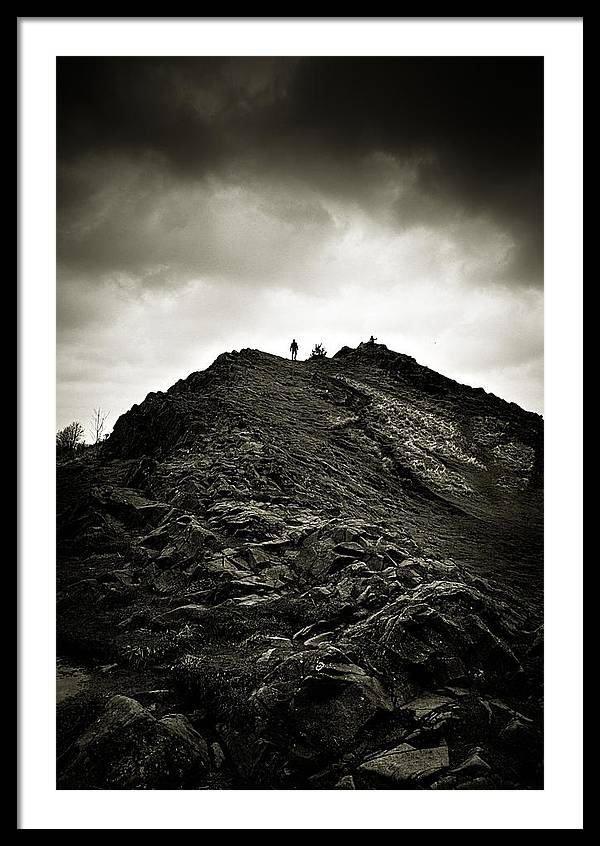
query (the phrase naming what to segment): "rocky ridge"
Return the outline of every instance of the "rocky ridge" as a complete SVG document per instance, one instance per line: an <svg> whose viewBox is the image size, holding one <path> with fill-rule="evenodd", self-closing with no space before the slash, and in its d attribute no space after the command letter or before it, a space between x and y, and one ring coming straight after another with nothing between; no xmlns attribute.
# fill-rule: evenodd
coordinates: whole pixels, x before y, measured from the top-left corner
<svg viewBox="0 0 600 846"><path fill-rule="evenodd" d="M541 418L480 390L462 386L379 344L364 344L320 361L292 362L254 350L223 354L209 368L147 398L119 419L101 454L65 463L58 470L58 647L60 656L78 667L85 680L58 708L59 787L139 788L486 789L540 788L542 784L542 518L543 428Z"/></svg>

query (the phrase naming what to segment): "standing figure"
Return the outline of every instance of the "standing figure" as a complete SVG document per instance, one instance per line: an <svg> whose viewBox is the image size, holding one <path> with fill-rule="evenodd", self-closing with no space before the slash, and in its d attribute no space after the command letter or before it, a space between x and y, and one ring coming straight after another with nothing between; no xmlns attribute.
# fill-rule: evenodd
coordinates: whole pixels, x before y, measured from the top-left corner
<svg viewBox="0 0 600 846"><path fill-rule="evenodd" d="M296 360L297 358L298 345L295 339L293 339L291 345L290 344L291 355L292 361Z"/></svg>

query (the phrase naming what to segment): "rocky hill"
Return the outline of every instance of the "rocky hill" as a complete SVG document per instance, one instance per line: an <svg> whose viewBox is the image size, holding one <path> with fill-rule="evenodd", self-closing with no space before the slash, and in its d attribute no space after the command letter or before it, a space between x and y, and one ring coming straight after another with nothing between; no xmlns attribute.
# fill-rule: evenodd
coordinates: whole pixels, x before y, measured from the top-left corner
<svg viewBox="0 0 600 846"><path fill-rule="evenodd" d="M153 393L119 419L100 456L79 458L58 470L58 784L64 788L524 789L542 787L542 563L543 419L481 390L460 385L379 344L364 344L326 359L296 363L254 350L228 353L163 393Z"/></svg>

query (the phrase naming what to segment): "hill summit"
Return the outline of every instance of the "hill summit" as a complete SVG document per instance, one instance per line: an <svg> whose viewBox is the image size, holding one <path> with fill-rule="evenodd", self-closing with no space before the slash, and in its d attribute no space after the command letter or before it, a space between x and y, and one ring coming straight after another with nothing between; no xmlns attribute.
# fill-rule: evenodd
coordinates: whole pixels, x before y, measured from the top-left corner
<svg viewBox="0 0 600 846"><path fill-rule="evenodd" d="M327 358L295 362L251 349L220 355L210 367L148 397L119 418L101 453L72 461L58 468L58 606L59 680L69 680L59 710L59 786L67 787L132 788L140 787L289 788L509 789L541 786L541 740L543 425L540 417L483 391L457 383L378 343L366 343Z"/></svg>

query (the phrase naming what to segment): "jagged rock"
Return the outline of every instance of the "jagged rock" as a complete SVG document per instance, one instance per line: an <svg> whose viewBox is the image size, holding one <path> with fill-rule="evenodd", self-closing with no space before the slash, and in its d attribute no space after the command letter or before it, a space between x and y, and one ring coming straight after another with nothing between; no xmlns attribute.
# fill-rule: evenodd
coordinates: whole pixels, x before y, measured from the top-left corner
<svg viewBox="0 0 600 846"><path fill-rule="evenodd" d="M211 745L211 750L214 768L217 770L221 769L221 768L225 762L225 758L223 750L219 743L213 742Z"/></svg>
<svg viewBox="0 0 600 846"><path fill-rule="evenodd" d="M421 715L419 728L417 734L423 729L443 734L450 743L461 743L472 742L478 738L482 740L488 737L492 731L492 714L489 704L475 694L466 694L446 704L440 704Z"/></svg>
<svg viewBox="0 0 600 846"><path fill-rule="evenodd" d="M295 580L294 574L289 566L280 564L261 569L260 574L261 578L266 579L276 587L282 587Z"/></svg>
<svg viewBox="0 0 600 846"><path fill-rule="evenodd" d="M501 700L496 698L488 698L488 703L495 720L499 725L502 728L514 719L521 723L531 725L532 720L509 706Z"/></svg>
<svg viewBox="0 0 600 846"><path fill-rule="evenodd" d="M346 775L341 778L336 784L334 789L346 789L355 790L356 786L352 775Z"/></svg>
<svg viewBox="0 0 600 846"><path fill-rule="evenodd" d="M463 582L446 582L438 579L409 589L401 596L388 604L381 612L358 624L349 633L349 637L359 639L366 637L381 644L393 660L402 665L419 667L421 672L429 675L434 683L440 684L449 681L449 665L460 679L465 675L464 664L471 664L473 677L478 678L481 671L490 681L513 676L521 671L521 666L508 641L505 621L499 622L499 603L493 603L480 591ZM511 613L507 608L505 617L510 620Z"/></svg>
<svg viewBox="0 0 600 846"><path fill-rule="evenodd" d="M479 776L485 773L491 772L492 768L486 760L482 756L483 751L480 747L476 747L469 755L459 766L452 769L452 774L460 775Z"/></svg>
<svg viewBox="0 0 600 846"><path fill-rule="evenodd" d="M461 790L490 790L497 789L501 786L496 778L482 776L477 778L473 779L457 784L454 789Z"/></svg>
<svg viewBox="0 0 600 846"><path fill-rule="evenodd" d="M156 619L161 621L170 623L179 622L184 622L201 623L211 616L211 609L201 605L192 603L184 606L180 606L169 610L158 616Z"/></svg>
<svg viewBox="0 0 600 846"><path fill-rule="evenodd" d="M544 627L540 626L535 630L532 642L528 652L529 656L543 658L544 646Z"/></svg>
<svg viewBox="0 0 600 846"><path fill-rule="evenodd" d="M508 746L514 748L527 747L539 742L539 738L538 734L532 726L530 721L517 717L514 717L502 730L499 735L499 739Z"/></svg>
<svg viewBox="0 0 600 846"><path fill-rule="evenodd" d="M444 706L453 704L455 700L447 696L438 694L426 694L409 701L401 706L401 710L407 711L413 713L418 720L431 714Z"/></svg>
<svg viewBox="0 0 600 846"><path fill-rule="evenodd" d="M247 722L242 726L238 727L229 723L223 723L216 726L222 745L227 751L227 755L232 767L244 784L264 785L265 781L278 784L278 776L284 775L285 759L270 739L264 739L251 722Z"/></svg>
<svg viewBox="0 0 600 846"><path fill-rule="evenodd" d="M284 639L278 639L280 642L264 651L256 660L256 666L271 670L283 659L295 653L294 649L291 642Z"/></svg>
<svg viewBox="0 0 600 846"><path fill-rule="evenodd" d="M329 572L332 574L336 573L348 566L353 564L356 560L353 556L343 555L338 555L333 559L329 568Z"/></svg>
<svg viewBox="0 0 600 846"><path fill-rule="evenodd" d="M333 541L330 535L321 531L317 531L304 538L300 545L295 561L295 565L303 574L305 578L309 578L315 581L321 580L328 572L333 562Z"/></svg>
<svg viewBox="0 0 600 846"><path fill-rule="evenodd" d="M503 782L494 774L482 775L474 778L468 776L468 774L461 773L459 774L450 774L435 780L429 787L434 790L477 790L508 789L515 786L507 783Z"/></svg>
<svg viewBox="0 0 600 846"><path fill-rule="evenodd" d="M321 633L327 630L331 624L331 620L320 620L305 627L293 635L293 640L304 641Z"/></svg>
<svg viewBox="0 0 600 846"><path fill-rule="evenodd" d="M287 544L283 542L268 542L247 544L244 548L242 554L246 562L252 567L258 569L263 569L275 566L283 566L278 563L278 557Z"/></svg>
<svg viewBox="0 0 600 846"><path fill-rule="evenodd" d="M282 533L285 527L285 523L282 516L254 502L243 505L226 503L219 503L211 507L207 512L211 525L225 529L231 536L240 540L250 539L257 540L276 538Z"/></svg>
<svg viewBox="0 0 600 846"><path fill-rule="evenodd" d="M182 714L169 715L158 720L135 700L124 696L114 696L108 703L103 714L75 743L62 777L62 786L79 786L83 784L96 787L115 789L138 789L164 787L180 784L190 778L199 776L208 769L210 762L207 744Z"/></svg>
<svg viewBox="0 0 600 846"><path fill-rule="evenodd" d="M396 708L401 711L401 706L415 699L421 689L419 682L409 673L394 673L388 686Z"/></svg>
<svg viewBox="0 0 600 846"><path fill-rule="evenodd" d="M336 545L333 550L337 555L350 558L351 560L361 558L365 555L365 550L359 543L348 541Z"/></svg>
<svg viewBox="0 0 600 846"><path fill-rule="evenodd" d="M126 570L114 570L106 575L109 580L114 580L124 585L130 586L133 582L133 575L130 571Z"/></svg>
<svg viewBox="0 0 600 846"><path fill-rule="evenodd" d="M143 490L149 490L151 485L151 479L158 465L155 460L147 457L142 457L133 467L126 480L127 487Z"/></svg>
<svg viewBox="0 0 600 846"><path fill-rule="evenodd" d="M59 648L116 668L101 678L101 691L119 674L127 690L139 690L142 672L171 694L133 722L146 730L159 759L174 727L155 718L166 704L215 730L225 763L213 746L210 757L221 773L214 783L200 766L173 776L173 786L329 789L352 777L357 788L479 789L539 787L542 780L542 518L543 420L480 390L462 386L379 344L366 344L317 363L293 363L252 349L220 356L211 367L147 398L120 418L102 451L60 466L57 478L57 632ZM415 775L392 777L359 769L406 743L402 767ZM117 763L125 745L114 749L114 770L79 767L76 776L86 788L124 779ZM87 724L65 714L58 721L71 746ZM419 778L426 751L439 763L446 743L451 765ZM74 762L71 752L58 761L61 780ZM472 753L495 770L478 774Z"/></svg>
<svg viewBox="0 0 600 846"><path fill-rule="evenodd" d="M254 575L251 571L245 568L242 561L233 555L231 550L224 550L219 554L214 554L203 559L201 572L223 578L243 579Z"/></svg>
<svg viewBox="0 0 600 846"><path fill-rule="evenodd" d="M166 570L161 572L153 579L151 583L155 591L160 594L169 594L174 593L187 582L187 578L178 572L174 572L171 570Z"/></svg>
<svg viewBox="0 0 600 846"><path fill-rule="evenodd" d="M455 683L467 680L469 675L468 671L463 660L457 656L438 656L432 663L433 673L436 678L445 683Z"/></svg>
<svg viewBox="0 0 600 846"><path fill-rule="evenodd" d="M240 598L236 597L229 600L238 606L251 607L270 602L271 598L270 597L257 594L251 594Z"/></svg>
<svg viewBox="0 0 600 846"><path fill-rule="evenodd" d="M403 565L409 557L409 554L405 551L400 549L394 545L389 544L384 546L383 550L383 554L391 561L394 566Z"/></svg>
<svg viewBox="0 0 600 846"><path fill-rule="evenodd" d="M95 501L105 508L111 514L131 525L140 526L150 523L155 523L163 517L171 508L168 504L150 500L140 495L135 491L125 488L102 487L94 489L92 495Z"/></svg>
<svg viewBox="0 0 600 846"><path fill-rule="evenodd" d="M197 559L207 551L213 551L217 545L216 537L211 531L207 529L192 515L182 515L155 529L141 540L141 546L160 551L156 562L161 566L165 567L177 564L183 565Z"/></svg>
<svg viewBox="0 0 600 846"><path fill-rule="evenodd" d="M252 693L251 702L262 726L261 737L267 737L281 725L287 725L289 734L279 740L282 749L286 748L293 767L315 766L319 761L341 754L350 747L358 732L376 713L392 711L392 701L379 682L353 663L335 647L328 646L296 653L280 661L271 671L261 686Z"/></svg>
<svg viewBox="0 0 600 846"><path fill-rule="evenodd" d="M419 749L405 743L374 757L360 765L357 772L368 781L373 778L377 782L383 780L397 785L412 781L417 782L435 774L449 767L448 748L444 745L432 748Z"/></svg>
<svg viewBox="0 0 600 846"><path fill-rule="evenodd" d="M324 644L329 644L334 634L332 631L327 631L309 638L304 641L304 645L310 647L315 647L320 646Z"/></svg>

